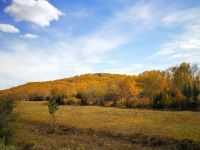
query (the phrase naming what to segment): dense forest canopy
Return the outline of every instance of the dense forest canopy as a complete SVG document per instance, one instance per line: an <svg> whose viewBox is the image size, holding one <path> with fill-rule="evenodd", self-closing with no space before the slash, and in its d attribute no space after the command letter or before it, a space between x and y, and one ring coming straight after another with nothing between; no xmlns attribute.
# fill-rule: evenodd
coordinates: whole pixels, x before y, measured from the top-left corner
<svg viewBox="0 0 200 150"><path fill-rule="evenodd" d="M200 70L198 65L183 62L179 65L169 68L164 71L156 70L146 71L138 75L124 75L103 73L91 74L87 74L64 79L52 81L44 82L36 82L28 83L24 85L12 88L8 90L1 91L1 95L9 91L15 94L19 99L24 100L31 100L36 101L47 100L51 97L55 98L59 104L78 105L91 105L114 106L131 108L138 107L143 107L159 109L166 108L170 109L189 110L197 110L200 102Z"/></svg>

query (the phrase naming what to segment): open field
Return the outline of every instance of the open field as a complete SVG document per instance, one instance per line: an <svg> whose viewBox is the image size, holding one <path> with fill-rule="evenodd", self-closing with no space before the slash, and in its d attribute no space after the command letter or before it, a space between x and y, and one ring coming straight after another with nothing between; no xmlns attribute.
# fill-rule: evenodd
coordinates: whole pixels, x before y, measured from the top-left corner
<svg viewBox="0 0 200 150"><path fill-rule="evenodd" d="M57 123L60 128L55 135L48 133L48 128L50 128L50 123L51 119L48 110L47 104L44 102L20 102L17 107L17 111L20 112L20 123L21 125L20 130L24 130L18 136L22 136L28 139L33 139L33 145L47 146L48 144L52 144L62 147L66 147L67 145L73 148L98 149L150 149L163 149L161 148L167 149L169 145L173 145L179 142L181 142L187 139L187 143L193 143L198 145L200 142L200 112L196 112L184 111L180 112L146 110L142 109L125 109L91 106L60 106L60 107L56 114ZM22 142L18 138L18 143ZM37 148L41 150L41 147ZM37 146L35 146L36 150Z"/></svg>

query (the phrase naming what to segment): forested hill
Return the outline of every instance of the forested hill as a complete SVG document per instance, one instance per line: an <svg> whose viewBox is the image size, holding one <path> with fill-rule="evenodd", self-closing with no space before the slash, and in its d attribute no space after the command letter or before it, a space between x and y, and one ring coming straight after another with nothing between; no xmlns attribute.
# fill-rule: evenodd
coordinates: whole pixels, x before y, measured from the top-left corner
<svg viewBox="0 0 200 150"><path fill-rule="evenodd" d="M164 71L156 70L146 71L136 76L132 76L115 74L100 73L94 74L87 74L64 79L52 81L42 82L34 82L23 85L7 90L1 91L1 94L4 94L9 91L11 93L15 94L21 100L47 100L54 97L59 104L80 105L100 105L107 106L132 107L149 107L161 109L161 108L180 109L199 109L200 99L200 69L197 65L193 65L184 62L179 65L169 68Z"/></svg>
<svg viewBox="0 0 200 150"><path fill-rule="evenodd" d="M21 97L25 99L28 99L33 96L50 96L50 91L53 89L59 91L60 94L68 95L73 95L77 93L78 91L82 91L91 88L89 89L96 88L105 88L105 87L108 83L109 82L113 80L115 81L122 80L126 77L129 77L126 75L115 74L103 73L98 73L94 74L87 74L61 79L56 80L52 81L38 82L30 82L23 85L0 91L0 94L3 94L9 92L16 94Z"/></svg>

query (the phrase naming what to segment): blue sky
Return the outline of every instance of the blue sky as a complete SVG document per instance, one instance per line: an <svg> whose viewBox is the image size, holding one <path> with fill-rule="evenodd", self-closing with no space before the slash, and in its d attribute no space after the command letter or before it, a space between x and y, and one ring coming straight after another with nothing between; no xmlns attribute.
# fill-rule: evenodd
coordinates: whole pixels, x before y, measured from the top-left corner
<svg viewBox="0 0 200 150"><path fill-rule="evenodd" d="M53 80L86 73L93 73L102 72L128 74L137 74L145 70L158 69L164 69L184 61L200 64L200 0L101 0L6 0L0 0L0 89L2 89L32 81L36 81Z"/></svg>

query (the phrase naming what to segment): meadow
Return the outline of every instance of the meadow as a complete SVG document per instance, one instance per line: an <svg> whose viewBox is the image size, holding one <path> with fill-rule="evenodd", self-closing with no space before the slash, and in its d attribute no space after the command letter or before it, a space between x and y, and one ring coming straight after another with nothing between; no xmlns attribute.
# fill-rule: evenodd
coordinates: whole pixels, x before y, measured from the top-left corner
<svg viewBox="0 0 200 150"><path fill-rule="evenodd" d="M194 149L199 148L200 138L200 112L184 111L162 111L146 109L127 109L112 107L88 106L59 106L59 109L56 113L56 120L58 129L57 133L53 134L50 132L51 124L51 118L48 111L47 102L38 102L22 101L17 104L16 110L20 115L19 123L20 121L19 130L16 140L17 145L31 149L184 149Z"/></svg>

